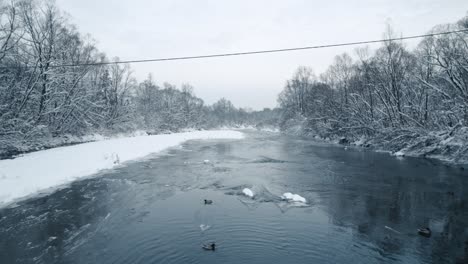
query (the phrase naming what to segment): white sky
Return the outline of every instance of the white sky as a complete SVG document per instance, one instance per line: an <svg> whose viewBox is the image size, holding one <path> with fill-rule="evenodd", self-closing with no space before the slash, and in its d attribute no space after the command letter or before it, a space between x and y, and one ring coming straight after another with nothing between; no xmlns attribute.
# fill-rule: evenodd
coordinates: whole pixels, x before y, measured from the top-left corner
<svg viewBox="0 0 468 264"><path fill-rule="evenodd" d="M415 35L425 33L437 24L454 22L468 13L468 0L340 0L133 0L56 0L59 7L70 15L73 23L77 24L80 32L90 34L97 42L98 47L110 57L118 56L122 60L155 58L295 47L377 39L382 38L386 23L390 22L396 31L404 36ZM276 106L276 98L287 80L300 65L311 66L318 75L332 62L334 56L343 52L353 52L354 46L284 53L181 61L133 64L132 68L138 80L143 80L151 72L159 85L166 81L174 84L189 83L195 87L195 93L208 103L212 103L221 97L229 98L236 106L257 109Z"/></svg>

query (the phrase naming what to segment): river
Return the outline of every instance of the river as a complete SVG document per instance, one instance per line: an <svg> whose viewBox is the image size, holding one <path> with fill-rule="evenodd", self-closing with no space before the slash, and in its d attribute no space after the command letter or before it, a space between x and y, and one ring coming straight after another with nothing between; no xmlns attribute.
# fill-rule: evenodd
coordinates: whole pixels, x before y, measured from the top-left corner
<svg viewBox="0 0 468 264"><path fill-rule="evenodd" d="M467 263L468 258L468 173L457 167L448 166L436 161L412 158L396 158L387 154L327 144L279 134L262 132L246 132L245 140L189 141L180 146L73 183L50 194L30 199L0 210L0 263L275 263ZM307 199L307 204L289 202L279 198L285 192L296 193ZM430 238L417 235L417 228L431 227L432 233ZM217 246L216 251L204 251L200 245L214 240ZM255 195L252 199L241 192L245 188L251 189ZM203 199L213 200L213 204L205 205Z"/></svg>

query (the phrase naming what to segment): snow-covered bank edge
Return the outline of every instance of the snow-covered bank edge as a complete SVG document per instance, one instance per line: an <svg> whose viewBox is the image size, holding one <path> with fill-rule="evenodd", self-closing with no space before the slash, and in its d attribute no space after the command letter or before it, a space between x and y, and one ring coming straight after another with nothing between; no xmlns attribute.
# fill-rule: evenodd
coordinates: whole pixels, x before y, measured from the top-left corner
<svg viewBox="0 0 468 264"><path fill-rule="evenodd" d="M350 144L359 147L367 147L377 151L386 152L393 156L400 158L407 156L408 157L424 158L438 160L451 165L461 165L461 168L467 168L468 164L468 127L460 127L449 131L432 131L428 132L422 131L406 131L402 130L392 133L388 131L374 137L362 137L356 140L350 142Z"/></svg>
<svg viewBox="0 0 468 264"><path fill-rule="evenodd" d="M236 125L234 126L222 126L217 128L217 129L226 130L248 130L265 132L274 133L279 133L281 132L279 128L278 127L270 126L263 126L243 125Z"/></svg>
<svg viewBox="0 0 468 264"><path fill-rule="evenodd" d="M202 129L188 128L173 132L167 131L152 131L136 130L128 132L124 132L118 133L110 131L103 131L95 132L80 136L68 134L64 134L56 137L48 136L37 136L30 138L24 138L20 139L16 138L0 138L0 160L15 158L24 154L60 147L69 146L79 144L99 141L119 138L140 136L165 134L185 132L199 131Z"/></svg>
<svg viewBox="0 0 468 264"><path fill-rule="evenodd" d="M119 138L149 135L156 135L177 133L199 131L205 131L205 129L195 128L186 128L176 131L167 131L137 130L129 132L116 133L111 131L104 131L96 132L81 136L66 134L55 137L48 136L42 137L39 136L27 139L16 139L8 138L2 139L0 136L0 161L4 159L13 159L25 154L59 147L70 146L86 143ZM210 129L213 130L250 130L275 133L279 133L280 132L279 128L271 126L236 125L230 126L222 126Z"/></svg>
<svg viewBox="0 0 468 264"><path fill-rule="evenodd" d="M307 129L303 122L296 122L281 133L295 135L344 146L350 146L368 149L372 151L389 153L391 155L399 158L406 157L412 157L438 160L450 165L461 165L461 168L468 168L468 127L458 126L449 131L441 131L405 130L389 129L384 131L380 131L372 136L338 135L329 132L324 136L311 129Z"/></svg>
<svg viewBox="0 0 468 264"><path fill-rule="evenodd" d="M64 147L59 147L30 153L14 159L0 160L0 208L17 200L46 190L51 191L51 187L62 186L80 178L95 174L104 169L110 169L126 161L135 160L180 144L188 140L229 139L242 139L245 135L239 131L225 130L216 130L212 131L197 131L159 135L146 135L131 137L116 138Z"/></svg>

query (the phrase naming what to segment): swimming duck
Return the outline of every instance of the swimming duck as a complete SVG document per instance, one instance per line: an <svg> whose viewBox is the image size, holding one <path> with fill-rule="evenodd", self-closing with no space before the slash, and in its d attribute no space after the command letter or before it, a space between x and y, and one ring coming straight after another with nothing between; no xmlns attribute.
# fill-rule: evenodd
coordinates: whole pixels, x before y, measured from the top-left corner
<svg viewBox="0 0 468 264"><path fill-rule="evenodd" d="M204 199L204 204L211 204L214 202L211 200Z"/></svg>
<svg viewBox="0 0 468 264"><path fill-rule="evenodd" d="M203 249L208 250L215 251L216 246L214 242L207 244L203 244L202 247Z"/></svg>
<svg viewBox="0 0 468 264"><path fill-rule="evenodd" d="M418 230L418 234L422 236L429 237L431 236L431 231L429 227L424 227L426 228L419 228Z"/></svg>

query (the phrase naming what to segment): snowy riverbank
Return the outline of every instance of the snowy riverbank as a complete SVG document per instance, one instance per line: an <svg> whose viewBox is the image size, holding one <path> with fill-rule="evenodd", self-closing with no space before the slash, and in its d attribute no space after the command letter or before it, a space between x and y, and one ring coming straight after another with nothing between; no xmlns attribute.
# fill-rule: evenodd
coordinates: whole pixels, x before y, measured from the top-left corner
<svg viewBox="0 0 468 264"><path fill-rule="evenodd" d="M104 169L110 169L124 162L144 157L152 153L158 152L168 148L176 146L188 140L203 139L243 139L243 133L230 130L217 130L215 131L198 131L160 135L119 138L87 143L71 146L61 147L30 153L14 159L6 160L0 160L0 206L8 204L17 199L57 186L69 183L77 179L94 174Z"/></svg>
<svg viewBox="0 0 468 264"><path fill-rule="evenodd" d="M49 134L45 133L45 135L37 135L24 138L20 137L0 137L0 160L5 159L10 159L23 154L55 148L60 147L105 140L119 138L148 135L147 131L138 130L127 133L117 133L110 131L102 131L80 136L68 134L59 135L54 137ZM188 131L179 131L183 133Z"/></svg>
<svg viewBox="0 0 468 264"><path fill-rule="evenodd" d="M33 152L45 150L59 147L70 146L85 143L119 138L123 138L139 136L152 135L168 134L184 132L200 131L200 128L187 128L174 131L168 131L164 130L160 131L148 130L150 131L138 130L127 132L117 133L114 131L108 131L104 130L80 136L68 134L61 135L53 137L51 135L41 136L39 135L26 138L4 137L0 137L0 160L14 158L17 156ZM231 126L227 126L211 127L212 130L250 130L276 133L280 133L279 129L273 126L233 125Z"/></svg>
<svg viewBox="0 0 468 264"><path fill-rule="evenodd" d="M306 120L295 120L289 122L287 127L283 129L283 133L326 141L347 146L352 146L361 147L380 152L388 152L389 154L400 158L405 156L412 157L427 158L440 160L451 164L468 165L468 127L458 125L450 130L442 131L426 131L422 129L414 129L410 130L406 129L389 129L378 131L372 135L365 136L352 133L348 133L333 131L325 129L315 129L308 126Z"/></svg>

